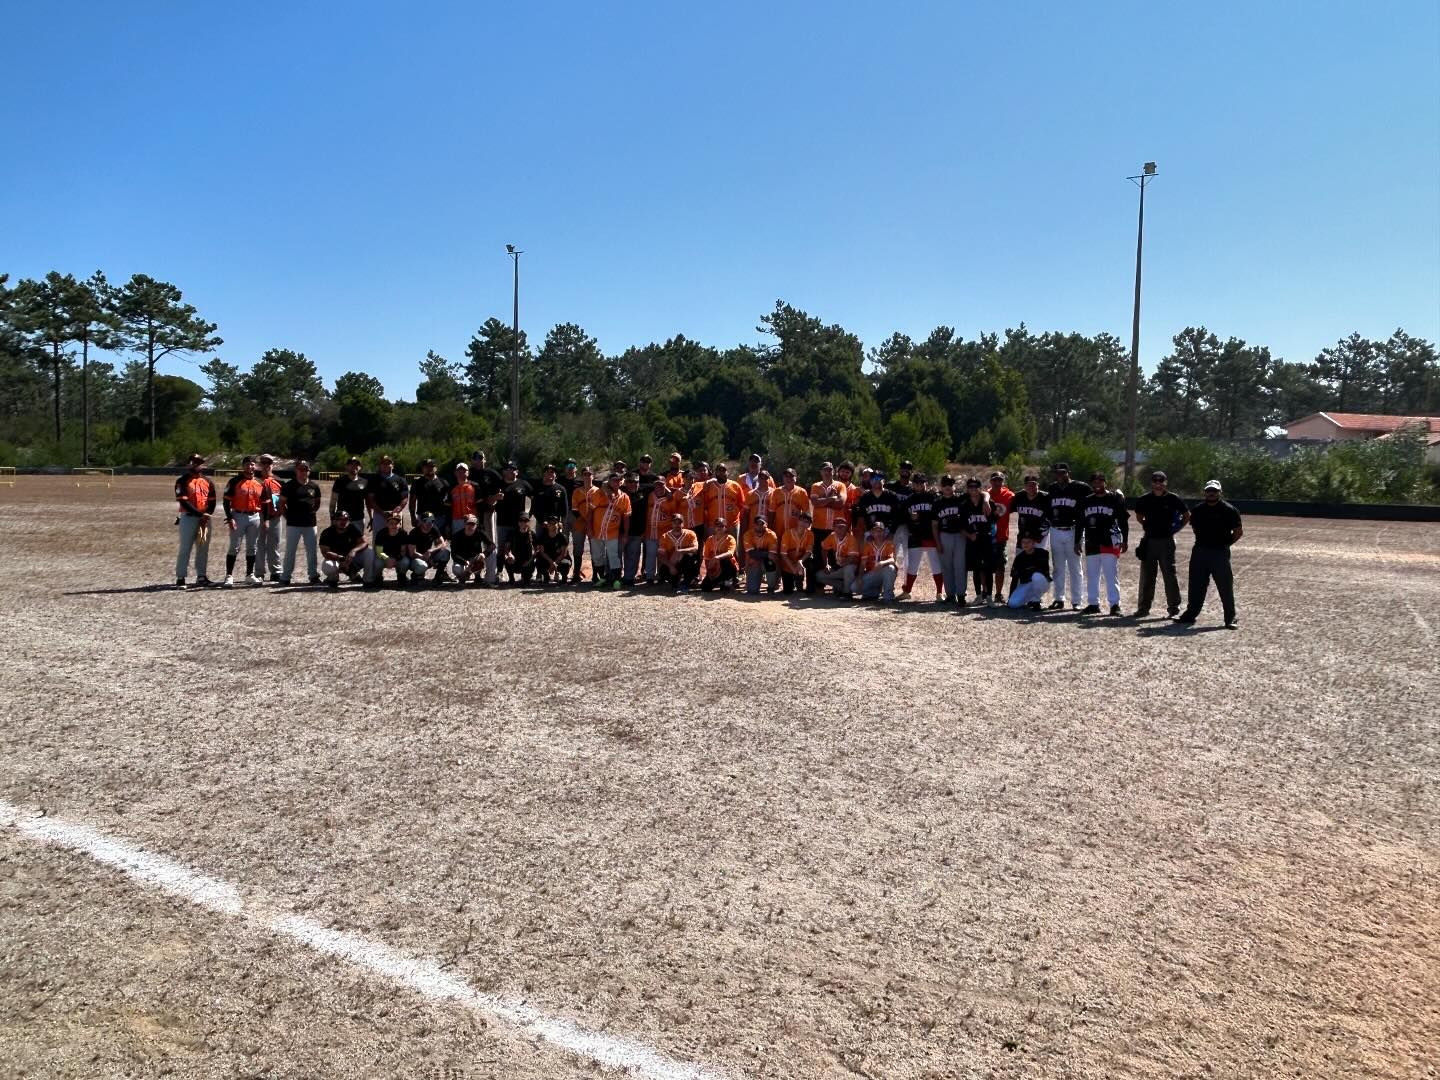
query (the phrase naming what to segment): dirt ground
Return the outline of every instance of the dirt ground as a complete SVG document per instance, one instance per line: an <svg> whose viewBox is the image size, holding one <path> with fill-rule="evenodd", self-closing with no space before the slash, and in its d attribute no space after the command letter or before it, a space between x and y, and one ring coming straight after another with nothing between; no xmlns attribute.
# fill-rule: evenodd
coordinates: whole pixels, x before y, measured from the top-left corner
<svg viewBox="0 0 1440 1080"><path fill-rule="evenodd" d="M1222 630L1214 597L1195 631L1144 621L728 597L521 591L171 591L175 531L165 478L124 479L108 490L25 476L0 492L0 591L7 617L0 694L0 801L92 828L236 885L246 897L438 961L474 987L734 1077L1087 1078L1434 1077L1440 1037L1440 666L1440 526L1251 518L1236 557L1241 628ZM88 858L0 826L0 1077L562 1077L608 1075L586 1059L158 891ZM1138 563L1122 560L1124 609L1133 607Z"/></svg>

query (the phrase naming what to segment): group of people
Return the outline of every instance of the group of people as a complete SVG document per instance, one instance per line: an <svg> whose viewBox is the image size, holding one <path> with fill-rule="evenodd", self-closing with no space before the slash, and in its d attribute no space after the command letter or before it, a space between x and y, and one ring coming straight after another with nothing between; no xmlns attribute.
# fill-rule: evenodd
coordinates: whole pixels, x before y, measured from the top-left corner
<svg viewBox="0 0 1440 1080"><path fill-rule="evenodd" d="M1016 492L998 470L987 477L929 477L904 461L893 484L877 471L825 462L816 481L802 486L793 468L772 476L758 454L735 479L725 463L686 465L677 452L658 473L648 454L633 468L618 460L598 482L594 468L546 465L537 480L522 479L513 461L493 470L479 451L443 477L431 459L412 480L382 456L373 475L353 456L330 489L328 528L317 528L325 496L304 460L282 481L269 454L248 458L219 494L197 454L175 485L180 533L175 585L184 589L192 551L199 585L207 585L209 525L219 506L228 535L224 587L234 587L236 562L244 549L246 584L291 584L300 547L304 545L308 582L338 588L343 578L370 587L451 583L546 585L580 584L587 548L593 586L609 590L639 586L781 594L807 593L885 601L909 597L922 570L932 577L937 603L1063 610L1120 615L1119 559L1130 548L1132 510L1141 530L1138 617L1148 616L1162 579L1167 613L1181 622L1194 622L1214 581L1227 627L1237 622L1229 549L1243 534L1240 516L1213 479L1193 507L1169 491L1163 471L1151 475L1151 490L1130 504L1101 471L1082 483L1059 463L1047 489L1033 473ZM1187 603L1182 612L1174 536L1188 525L1194 532Z"/></svg>

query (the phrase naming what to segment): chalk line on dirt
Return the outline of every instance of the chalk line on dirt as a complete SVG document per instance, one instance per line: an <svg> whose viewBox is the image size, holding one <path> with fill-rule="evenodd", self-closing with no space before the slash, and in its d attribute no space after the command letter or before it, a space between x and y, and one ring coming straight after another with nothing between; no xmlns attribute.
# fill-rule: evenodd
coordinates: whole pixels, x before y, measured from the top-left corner
<svg viewBox="0 0 1440 1080"><path fill-rule="evenodd" d="M590 1030L564 1018L553 1016L527 1004L479 992L461 978L447 972L433 959L411 956L357 934L330 929L313 920L289 914L270 912L253 903L246 903L235 885L197 872L167 858L104 835L84 825L40 817L0 799L0 825L11 827L28 839L73 851L115 868L137 880L210 911L234 917L323 954L339 958L436 1002L449 1002L496 1019L567 1052L647 1080L720 1080L723 1073L678 1061L634 1040Z"/></svg>

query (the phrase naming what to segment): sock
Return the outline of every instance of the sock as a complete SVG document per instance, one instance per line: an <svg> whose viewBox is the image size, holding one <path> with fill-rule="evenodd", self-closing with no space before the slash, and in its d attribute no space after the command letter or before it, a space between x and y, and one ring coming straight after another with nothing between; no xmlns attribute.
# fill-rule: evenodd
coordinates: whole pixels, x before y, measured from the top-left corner
<svg viewBox="0 0 1440 1080"><path fill-rule="evenodd" d="M233 571L236 560L236 556L233 554L227 554L226 559L226 568L227 576L233 575Z"/></svg>
<svg viewBox="0 0 1440 1080"><path fill-rule="evenodd" d="M255 560L254 557L247 556L246 561L246 568L247 576L253 576Z"/></svg>
<svg viewBox="0 0 1440 1080"><path fill-rule="evenodd" d="M917 578L917 574L907 574L903 591L906 593L910 593Z"/></svg>
<svg viewBox="0 0 1440 1080"><path fill-rule="evenodd" d="M941 595L944 591L943 586L943 574L932 574L935 591L937 596Z"/></svg>

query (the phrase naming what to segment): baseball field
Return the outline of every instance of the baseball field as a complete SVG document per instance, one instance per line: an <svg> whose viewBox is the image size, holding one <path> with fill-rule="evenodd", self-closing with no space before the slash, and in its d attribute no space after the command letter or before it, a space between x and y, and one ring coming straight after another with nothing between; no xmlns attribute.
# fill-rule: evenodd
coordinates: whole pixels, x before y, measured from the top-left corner
<svg viewBox="0 0 1440 1080"><path fill-rule="evenodd" d="M761 598L554 591L173 590L173 503L163 476L76 489L67 478L24 478L0 491L0 718L0 1075L19 1077L540 1077L1215 1078L1435 1076L1440 1024L1440 526L1251 518L1235 555L1240 628L1223 630L1214 596L1195 629L1142 620ZM1133 608L1138 562L1122 559L1123 608Z"/></svg>

